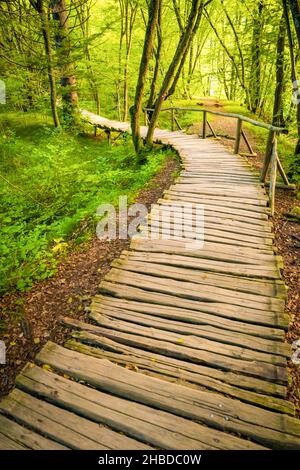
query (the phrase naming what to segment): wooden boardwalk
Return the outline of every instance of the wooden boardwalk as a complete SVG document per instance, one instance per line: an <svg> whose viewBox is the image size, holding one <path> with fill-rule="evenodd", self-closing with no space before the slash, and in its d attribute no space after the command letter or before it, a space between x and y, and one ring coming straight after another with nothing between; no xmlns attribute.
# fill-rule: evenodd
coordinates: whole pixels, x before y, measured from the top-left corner
<svg viewBox="0 0 300 470"><path fill-rule="evenodd" d="M300 449L300 421L294 417L292 404L286 400L287 378L287 360L292 352L284 340L288 320L284 313L285 288L280 275L281 259L274 254L272 226L269 220L266 195L257 178L242 157L231 154L215 140L204 140L181 133L156 130L155 140L173 146L181 156L182 170L178 180L154 206L149 224L158 212L167 215L170 207L176 215L183 203L190 203L191 228L194 222L193 213L204 203L205 227L205 246L191 249L189 236L166 239L152 240L143 236L147 227L133 240L129 251L123 252L99 287L99 294L93 299L90 316L91 325L64 317L64 324L72 330L72 337L63 347L50 342L39 353L34 364L28 364L17 379L16 388L0 404L0 448L5 449L230 449ZM105 129L128 131L128 124L111 121L84 112L89 121ZM158 223L157 230L163 233L164 229Z"/></svg>

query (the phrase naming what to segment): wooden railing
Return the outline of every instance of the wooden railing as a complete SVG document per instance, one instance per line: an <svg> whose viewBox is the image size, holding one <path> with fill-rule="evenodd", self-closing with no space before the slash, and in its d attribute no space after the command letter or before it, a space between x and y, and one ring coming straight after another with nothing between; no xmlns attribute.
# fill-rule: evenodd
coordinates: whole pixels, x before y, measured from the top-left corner
<svg viewBox="0 0 300 470"><path fill-rule="evenodd" d="M276 186L291 189L295 189L294 185L290 184L287 176L284 170L278 155L278 136L281 134L288 134L288 130L284 128L278 127L262 122L257 121L242 115L218 111L202 108L176 107L162 108L162 111L170 111L171 125L171 130L174 131L176 126L179 130L183 130L176 116L176 111L196 112L203 114L201 136L204 140L207 136L207 128L209 127L213 137L218 137L207 117L210 114L228 118L232 118L237 120L234 150L234 154L240 154L240 149L241 139L243 138L250 153L240 155L252 156L256 156L250 143L243 129L243 121L257 127L263 128L269 131L269 135L268 142L272 142L271 148L267 145L266 151L260 178L261 183L269 187L269 195L271 214L274 215L274 207ZM149 121L148 116L154 110L150 108L144 108L145 126ZM278 170L283 180L283 184L276 183L277 175ZM266 181L269 168L270 168L270 182Z"/></svg>

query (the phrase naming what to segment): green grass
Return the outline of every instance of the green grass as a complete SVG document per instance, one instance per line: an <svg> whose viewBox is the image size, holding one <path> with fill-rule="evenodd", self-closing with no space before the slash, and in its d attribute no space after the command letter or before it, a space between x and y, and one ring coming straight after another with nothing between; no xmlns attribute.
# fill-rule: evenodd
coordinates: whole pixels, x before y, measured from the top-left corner
<svg viewBox="0 0 300 470"><path fill-rule="evenodd" d="M49 117L38 114L29 114L11 113L0 117L0 231L0 294L14 289L25 290L31 287L34 282L49 277L54 273L59 258L65 250L88 239L94 232L96 221L96 208L102 203L111 203L117 206L119 195L127 195L129 202L133 201L137 194L162 167L167 157L174 154L170 151L155 150L149 153L146 164L139 166L129 137L119 138L118 142L110 148L106 141L101 142L90 137L78 135L73 136L63 131L54 130Z"/></svg>

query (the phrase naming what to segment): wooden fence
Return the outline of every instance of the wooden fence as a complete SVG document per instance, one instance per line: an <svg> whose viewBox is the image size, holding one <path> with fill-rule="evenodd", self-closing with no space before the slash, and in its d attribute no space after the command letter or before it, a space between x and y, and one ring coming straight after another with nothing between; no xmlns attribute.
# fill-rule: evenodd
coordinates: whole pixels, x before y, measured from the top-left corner
<svg viewBox="0 0 300 470"><path fill-rule="evenodd" d="M177 125L178 130L183 130L176 116L176 111L195 112L203 114L201 136L204 140L207 136L207 128L209 128L213 137L217 138L217 135L213 128L212 124L208 120L208 114L232 118L237 120L234 150L234 154L239 154L241 139L243 138L250 154L243 154L249 156L255 156L253 149L243 129L243 121L257 127L263 128L269 131L269 135L268 142L272 142L271 149L267 144L266 149L265 157L262 168L260 178L261 183L269 187L269 194L271 214L274 215L274 207L276 186L291 189L295 189L294 185L290 184L287 176L284 170L278 155L278 136L281 134L288 134L288 130L284 128L278 127L262 122L257 121L242 115L217 111L201 108L177 107L162 108L162 111L170 112L171 124L171 130L174 131ZM144 108L145 124L148 125L148 115L154 110L150 108ZM283 184L276 183L277 175L278 171L283 179ZM267 175L270 168L270 179L267 183Z"/></svg>

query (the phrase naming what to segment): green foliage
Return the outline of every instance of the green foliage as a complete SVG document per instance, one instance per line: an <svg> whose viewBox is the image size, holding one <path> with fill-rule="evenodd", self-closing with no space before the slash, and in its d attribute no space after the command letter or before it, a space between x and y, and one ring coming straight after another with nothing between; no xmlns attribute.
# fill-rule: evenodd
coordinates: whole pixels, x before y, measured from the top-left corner
<svg viewBox="0 0 300 470"><path fill-rule="evenodd" d="M37 114L28 114L24 124L23 114L12 113L0 119L0 232L1 236L0 247L1 264L0 273L0 292L15 288L22 290L29 288L34 281L44 279L53 274L58 261L70 247L87 239L94 232L96 207L103 202L117 204L119 195L126 194L132 202L137 193L162 166L166 157L172 152L153 151L148 154L146 163L143 167L138 166L130 139L125 137L111 147L106 142L79 135L71 135L62 130L56 130L51 127L48 119ZM85 230L82 232L83 220Z"/></svg>
<svg viewBox="0 0 300 470"><path fill-rule="evenodd" d="M300 183L300 174L299 170L300 166L299 156L295 156L294 152L296 141L296 137L295 133L292 129L288 136L280 135L278 139L278 153L281 161L292 183L299 185ZM243 123L244 127L249 129L256 138L256 143L258 150L261 154L264 154L269 131L252 125L247 123ZM225 111L228 112L240 114L258 120L257 116L251 114L246 108L239 104L227 101L224 107Z"/></svg>

